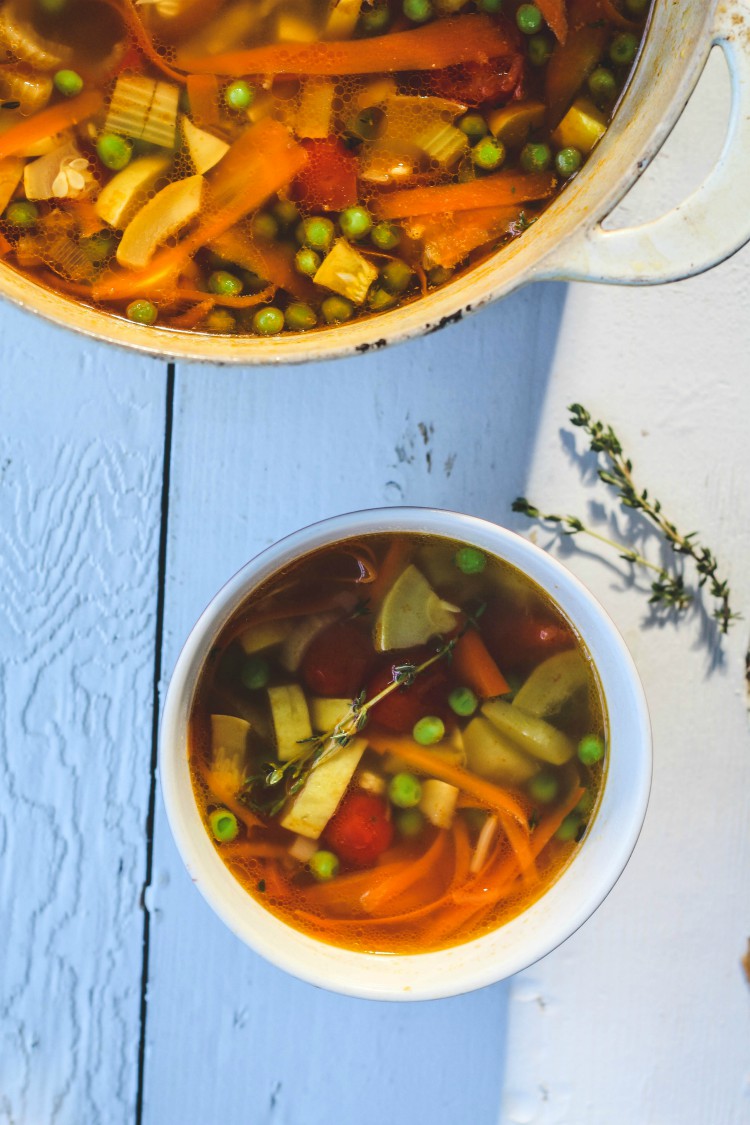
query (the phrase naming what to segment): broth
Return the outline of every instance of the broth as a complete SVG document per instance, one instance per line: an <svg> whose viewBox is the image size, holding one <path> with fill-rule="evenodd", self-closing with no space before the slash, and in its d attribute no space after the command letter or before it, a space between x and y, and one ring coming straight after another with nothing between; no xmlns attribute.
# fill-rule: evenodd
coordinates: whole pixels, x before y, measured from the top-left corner
<svg viewBox="0 0 750 1125"><path fill-rule="evenodd" d="M542 590L509 564L457 541L411 534L377 534L341 542L298 559L255 591L223 630L199 678L190 716L189 761L196 801L219 856L251 896L287 923L320 940L355 950L384 953L423 952L465 942L504 924L539 899L575 854L597 805L606 767L607 713L598 678L580 637Z"/></svg>
<svg viewBox="0 0 750 1125"><path fill-rule="evenodd" d="M459 272L521 236L580 169L604 132L633 67L648 15L649 0L439 0L109 0L5 0L0 6L0 258L41 284L137 323L224 334L301 332L387 311L445 284Z"/></svg>

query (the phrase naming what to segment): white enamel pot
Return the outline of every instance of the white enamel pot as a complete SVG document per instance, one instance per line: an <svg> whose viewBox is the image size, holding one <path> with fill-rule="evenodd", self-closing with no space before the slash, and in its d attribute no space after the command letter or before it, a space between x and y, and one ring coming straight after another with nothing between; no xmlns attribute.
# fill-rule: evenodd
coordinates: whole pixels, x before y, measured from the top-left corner
<svg viewBox="0 0 750 1125"><path fill-rule="evenodd" d="M615 626L585 587L552 557L514 533L477 518L434 509L387 508L349 514L327 520L290 535L252 560L221 589L194 627L178 659L167 694L161 725L159 771L168 818L178 847L193 882L232 931L266 959L303 980L347 995L384 1000L423 1000L464 993L502 979L532 964L570 936L602 902L623 870L634 847L645 815L651 779L651 739L646 703L633 662ZM538 902L495 932L447 950L422 954L386 956L350 951L330 946L290 927L268 912L241 887L220 859L201 820L192 789L187 758L188 719L199 673L221 630L241 603L267 578L299 556L327 544L365 533L407 531L447 536L466 541L517 566L550 594L583 638L598 671L608 708L610 739L606 777L600 806L575 858Z"/></svg>
<svg viewBox="0 0 750 1125"><path fill-rule="evenodd" d="M411 304L371 318L310 333L271 338L227 337L142 326L77 304L26 279L0 263L0 292L21 306L88 335L155 355L238 364L276 364L327 359L359 353L430 332L534 280L578 280L641 285L665 283L692 276L722 262L750 240L750 208L736 206L739 193L750 178L750 0L656 0L649 30L635 75L608 131L583 170L524 237L448 285ZM636 228L605 232L601 225L659 150L682 113L714 46L722 48L731 74L732 104L730 124L722 156L704 184L677 208L658 220Z"/></svg>

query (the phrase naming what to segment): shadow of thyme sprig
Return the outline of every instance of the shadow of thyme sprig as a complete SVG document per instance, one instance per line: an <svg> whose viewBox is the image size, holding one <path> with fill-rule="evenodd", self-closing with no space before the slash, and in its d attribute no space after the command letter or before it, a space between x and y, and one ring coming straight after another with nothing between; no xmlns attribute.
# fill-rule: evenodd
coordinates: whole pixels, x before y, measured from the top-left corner
<svg viewBox="0 0 750 1125"><path fill-rule="evenodd" d="M410 663L394 666L392 680L371 699L367 700L364 690L350 703L348 711L330 731L300 741L301 750L298 755L286 762L272 761L264 763L259 772L247 778L238 798L253 811L268 816L275 816L287 801L302 789L312 771L347 746L367 724L370 710L398 688L411 686L419 676L440 660L451 659L454 648L468 628L476 628L485 606L481 605L473 615L469 616L458 633L448 641L440 644L433 655L418 665Z"/></svg>
<svg viewBox="0 0 750 1125"><path fill-rule="evenodd" d="M592 419L591 415L580 403L569 406L571 424L582 429L589 436L589 450L604 458L597 471L599 479L615 491L622 506L641 513L655 525L675 554L690 558L698 575L698 588L707 586L716 603L713 614L722 634L726 634L732 622L741 616L731 611L729 583L718 575L718 561L712 552L699 541L697 531L683 534L664 515L660 500L650 497L646 489L639 491L634 483L632 462L625 455L620 441L611 426ZM623 560L655 572L648 604L664 606L682 613L693 601L694 594L686 585L681 572L654 564L638 552L588 527L577 517L542 512L523 496L513 502L512 509L534 519L559 525L563 533L570 536L583 533L615 549Z"/></svg>

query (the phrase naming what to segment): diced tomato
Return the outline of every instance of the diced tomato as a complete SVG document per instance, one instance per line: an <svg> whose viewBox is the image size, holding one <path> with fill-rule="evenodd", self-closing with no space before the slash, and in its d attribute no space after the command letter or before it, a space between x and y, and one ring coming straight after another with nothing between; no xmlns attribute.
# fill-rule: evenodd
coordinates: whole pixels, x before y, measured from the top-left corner
<svg viewBox="0 0 750 1125"><path fill-rule="evenodd" d="M446 703L448 692L448 678L445 665L438 663L417 677L412 685L397 688L369 711L372 721L392 731L399 733L409 733L417 721L425 715L437 715L445 720L450 715ZM396 659L391 656L388 662L372 677L367 687L367 698L371 699L393 681L396 666L407 663L418 664L433 655L433 650L422 648L399 653Z"/></svg>
<svg viewBox="0 0 750 1125"><path fill-rule="evenodd" d="M292 183L292 195L296 201L313 210L340 210L357 203L357 176L358 164L356 156L347 150L339 139L332 136L321 140L305 140L301 143L308 153L308 162Z"/></svg>
<svg viewBox="0 0 750 1125"><path fill-rule="evenodd" d="M313 693L327 697L355 698L362 689L375 660L375 656L369 636L351 621L334 623L315 637L305 652L300 669L302 678L307 688Z"/></svg>
<svg viewBox="0 0 750 1125"><path fill-rule="evenodd" d="M472 62L451 67L435 72L430 79L433 90L439 95L461 101L471 106L478 106L488 102L495 103L507 101L511 98L522 79L524 70L523 58L520 54L509 57L497 58L482 63Z"/></svg>
<svg viewBox="0 0 750 1125"><path fill-rule="evenodd" d="M343 863L350 866L362 868L372 866L380 855L389 847L393 836L393 825L387 817L388 805L383 799L371 793L355 789L346 794L334 815L328 823L324 833L324 839Z"/></svg>
<svg viewBox="0 0 750 1125"><path fill-rule="evenodd" d="M135 44L131 44L117 65L115 71L117 75L128 72L142 73L145 69L145 64L143 56L140 50Z"/></svg>
<svg viewBox="0 0 750 1125"><path fill-rule="evenodd" d="M482 619L483 636L489 649L502 668L514 672L526 672L543 659L575 646L575 637L571 630L562 623L553 619L530 615L516 616L502 614L494 615L487 612Z"/></svg>

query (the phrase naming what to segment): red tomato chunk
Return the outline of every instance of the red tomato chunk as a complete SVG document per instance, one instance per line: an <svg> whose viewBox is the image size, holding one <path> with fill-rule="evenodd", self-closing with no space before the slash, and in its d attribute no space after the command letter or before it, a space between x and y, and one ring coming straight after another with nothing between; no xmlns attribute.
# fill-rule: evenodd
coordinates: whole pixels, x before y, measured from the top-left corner
<svg viewBox="0 0 750 1125"><path fill-rule="evenodd" d="M372 866L380 855L389 847L393 836L393 825L387 817L388 805L380 797L355 789L345 796L335 814L326 827L325 840L343 863L362 868Z"/></svg>

